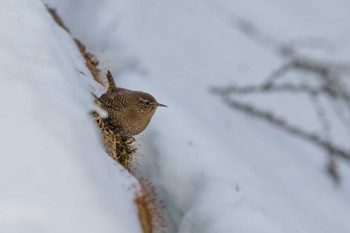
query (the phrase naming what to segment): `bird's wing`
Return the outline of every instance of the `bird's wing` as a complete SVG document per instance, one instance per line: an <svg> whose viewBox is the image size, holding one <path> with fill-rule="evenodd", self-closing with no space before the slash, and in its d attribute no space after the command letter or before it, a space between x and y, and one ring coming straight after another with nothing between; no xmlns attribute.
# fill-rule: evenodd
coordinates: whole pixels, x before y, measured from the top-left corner
<svg viewBox="0 0 350 233"><path fill-rule="evenodd" d="M114 93L108 93L104 94L98 99L102 104L102 106L100 107L107 109L113 109L116 111L120 111L125 108L125 95L121 94L123 93L116 92Z"/></svg>

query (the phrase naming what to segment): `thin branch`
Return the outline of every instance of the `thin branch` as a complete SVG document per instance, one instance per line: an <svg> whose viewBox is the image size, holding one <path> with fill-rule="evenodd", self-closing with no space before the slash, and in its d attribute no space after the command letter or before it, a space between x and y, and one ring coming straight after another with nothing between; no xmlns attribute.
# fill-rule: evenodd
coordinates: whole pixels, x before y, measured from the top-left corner
<svg viewBox="0 0 350 233"><path fill-rule="evenodd" d="M333 101L335 102L330 103L330 105L335 113L338 119L344 127L344 128L350 138L350 118L347 114L347 106L350 106L350 103L346 103L337 101ZM344 108L341 106L338 105L345 104Z"/></svg>
<svg viewBox="0 0 350 233"><path fill-rule="evenodd" d="M316 96L311 95L310 97L311 101L316 113L316 115L318 118L322 128L324 141L325 140L332 142L331 132L331 122L328 118L326 112L323 107L320 99Z"/></svg>
<svg viewBox="0 0 350 233"><path fill-rule="evenodd" d="M266 88L267 88L271 86L286 73L294 68L294 62L292 61L290 61L280 67L278 69L271 73L271 75L270 75L262 86Z"/></svg>
<svg viewBox="0 0 350 233"><path fill-rule="evenodd" d="M229 106L257 118L264 120L269 123L276 126L281 129L296 136L312 143L334 155L342 158L349 162L350 162L350 151L339 147L326 140L325 140L318 136L318 135L306 132L297 127L290 124L281 118L276 116L268 111L262 111L251 105L246 104L229 98L225 98L225 103Z"/></svg>
<svg viewBox="0 0 350 233"><path fill-rule="evenodd" d="M222 87L214 87L211 89L214 93L223 95L234 94L238 94L242 95L264 93L288 92L295 93L305 93L314 96L325 94L332 98L337 98L342 99L350 103L350 95L344 91L339 90L335 91L327 86L324 86L317 88L304 84L295 85L297 84L283 83L285 84L276 84L267 86L265 85L255 85L240 87L236 86Z"/></svg>

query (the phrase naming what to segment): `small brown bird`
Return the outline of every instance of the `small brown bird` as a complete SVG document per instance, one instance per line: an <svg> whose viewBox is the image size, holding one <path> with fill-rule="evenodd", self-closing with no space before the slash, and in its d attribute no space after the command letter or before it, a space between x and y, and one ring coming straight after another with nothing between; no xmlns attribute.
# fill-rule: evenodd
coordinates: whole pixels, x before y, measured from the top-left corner
<svg viewBox="0 0 350 233"><path fill-rule="evenodd" d="M99 98L95 97L99 103L100 107L108 112L108 117L111 124L116 128L116 132L124 136L131 136L136 135L142 132L148 125L158 106L159 107L167 107L166 105L158 103L155 98L151 95L147 93L120 88L116 86L114 80L110 71L107 72L108 88L107 92L100 97Z"/></svg>

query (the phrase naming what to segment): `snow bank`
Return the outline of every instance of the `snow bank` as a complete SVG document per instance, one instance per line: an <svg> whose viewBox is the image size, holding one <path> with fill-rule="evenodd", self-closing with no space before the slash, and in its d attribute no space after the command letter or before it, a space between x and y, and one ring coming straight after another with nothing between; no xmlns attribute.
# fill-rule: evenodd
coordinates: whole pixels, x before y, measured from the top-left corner
<svg viewBox="0 0 350 233"><path fill-rule="evenodd" d="M136 182L124 169L107 156L101 148L97 129L89 113L94 108L89 91L96 88L80 54L70 36L55 24L40 1L32 0L23 0L17 1L8 0L0 2L0 67L1 71L0 86L0 104L2 111L2 119L0 123L1 154L0 161L0 232L95 232L141 232L134 202L134 195L137 190ZM87 75L82 75L79 71Z"/></svg>

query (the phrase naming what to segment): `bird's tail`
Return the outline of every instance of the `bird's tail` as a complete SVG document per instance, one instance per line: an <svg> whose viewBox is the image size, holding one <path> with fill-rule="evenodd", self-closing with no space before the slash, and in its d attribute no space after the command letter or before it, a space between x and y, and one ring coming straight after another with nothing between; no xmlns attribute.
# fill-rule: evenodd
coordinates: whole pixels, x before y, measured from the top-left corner
<svg viewBox="0 0 350 233"><path fill-rule="evenodd" d="M108 70L106 75L108 82L108 92L114 92L117 88L117 87L115 83L112 75L110 71Z"/></svg>

